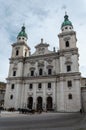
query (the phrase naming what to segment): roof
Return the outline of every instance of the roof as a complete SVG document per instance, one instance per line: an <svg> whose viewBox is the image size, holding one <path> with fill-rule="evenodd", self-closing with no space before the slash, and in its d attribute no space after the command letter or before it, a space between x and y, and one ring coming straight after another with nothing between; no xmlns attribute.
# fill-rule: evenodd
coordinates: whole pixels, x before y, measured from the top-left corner
<svg viewBox="0 0 86 130"><path fill-rule="evenodd" d="M28 37L25 31L25 26L23 25L20 32L19 33L17 37L23 37L21 36L28 38Z"/></svg>
<svg viewBox="0 0 86 130"><path fill-rule="evenodd" d="M72 24L72 23L73 22L69 21L68 16L66 13L64 17L64 22L62 23L61 28L68 25L73 27Z"/></svg>

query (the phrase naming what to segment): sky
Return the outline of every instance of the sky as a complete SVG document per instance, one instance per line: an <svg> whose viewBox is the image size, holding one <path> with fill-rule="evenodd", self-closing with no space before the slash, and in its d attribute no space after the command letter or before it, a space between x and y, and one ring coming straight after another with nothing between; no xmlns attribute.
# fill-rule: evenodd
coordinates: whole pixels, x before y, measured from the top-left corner
<svg viewBox="0 0 86 130"><path fill-rule="evenodd" d="M15 0L0 0L0 81L6 82L6 78L8 77L9 65L9 59L11 56L12 47L11 45L16 42L16 38L21 29L22 25L25 24L27 35L28 33L28 45L31 49L31 53L33 53L35 51L34 46L35 46L40 43L40 39L43 38L46 43L50 44L49 50L53 50L53 47L57 48L56 49L56 51L59 47L59 42L58 35L61 31L61 25L64 20L65 11L66 11L69 17L69 19L72 23L75 31L76 31L77 35L77 46L79 49L79 67L82 77L86 77L86 0L65 0L67 1L61 0L19 0L21 1Z"/></svg>

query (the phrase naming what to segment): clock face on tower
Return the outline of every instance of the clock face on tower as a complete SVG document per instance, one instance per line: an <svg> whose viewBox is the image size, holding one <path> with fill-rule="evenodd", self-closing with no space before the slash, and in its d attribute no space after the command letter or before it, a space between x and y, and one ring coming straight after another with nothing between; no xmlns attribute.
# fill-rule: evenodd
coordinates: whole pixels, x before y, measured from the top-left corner
<svg viewBox="0 0 86 130"><path fill-rule="evenodd" d="M38 49L38 53L40 54L44 54L45 50L46 49L42 47Z"/></svg>

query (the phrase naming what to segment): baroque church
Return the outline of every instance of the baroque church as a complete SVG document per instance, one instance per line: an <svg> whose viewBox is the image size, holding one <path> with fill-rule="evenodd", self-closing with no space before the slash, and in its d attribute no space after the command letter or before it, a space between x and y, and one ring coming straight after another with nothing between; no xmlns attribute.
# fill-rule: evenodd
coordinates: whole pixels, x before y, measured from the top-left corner
<svg viewBox="0 0 86 130"><path fill-rule="evenodd" d="M69 19L67 14L65 14L63 23L62 23L61 27L61 31L58 35L59 41L59 50L56 52L54 47L53 51L48 50L49 44L43 42L43 39L41 39L41 42L35 46L35 51L32 55L30 52L30 48L27 43L28 38L27 34L25 30L25 26L22 26L21 30L18 35L17 37L17 41L16 42L12 44L12 52L11 56L10 61L9 71L7 79L7 84L5 98L5 102L4 107L7 108L16 108L14 109L22 108L27 108L37 110L40 108L44 111L53 111L72 112L76 112L80 110L81 106L81 91L80 86L81 88L80 82L81 74L79 71L79 62L78 64L79 58L78 49L76 44L77 44L76 32L74 31L72 23Z"/></svg>

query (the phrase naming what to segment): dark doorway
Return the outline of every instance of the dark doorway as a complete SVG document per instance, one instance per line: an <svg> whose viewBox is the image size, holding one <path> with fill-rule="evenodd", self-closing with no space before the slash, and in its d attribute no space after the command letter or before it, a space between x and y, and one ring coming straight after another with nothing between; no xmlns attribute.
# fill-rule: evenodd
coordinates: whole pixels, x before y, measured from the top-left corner
<svg viewBox="0 0 86 130"><path fill-rule="evenodd" d="M52 110L52 97L47 97L47 102L46 109L50 111Z"/></svg>
<svg viewBox="0 0 86 130"><path fill-rule="evenodd" d="M38 97L37 100L37 111L42 110L42 97Z"/></svg>
<svg viewBox="0 0 86 130"><path fill-rule="evenodd" d="M28 106L26 106L30 109L32 109L33 105L33 99L34 98L30 97L28 99Z"/></svg>

